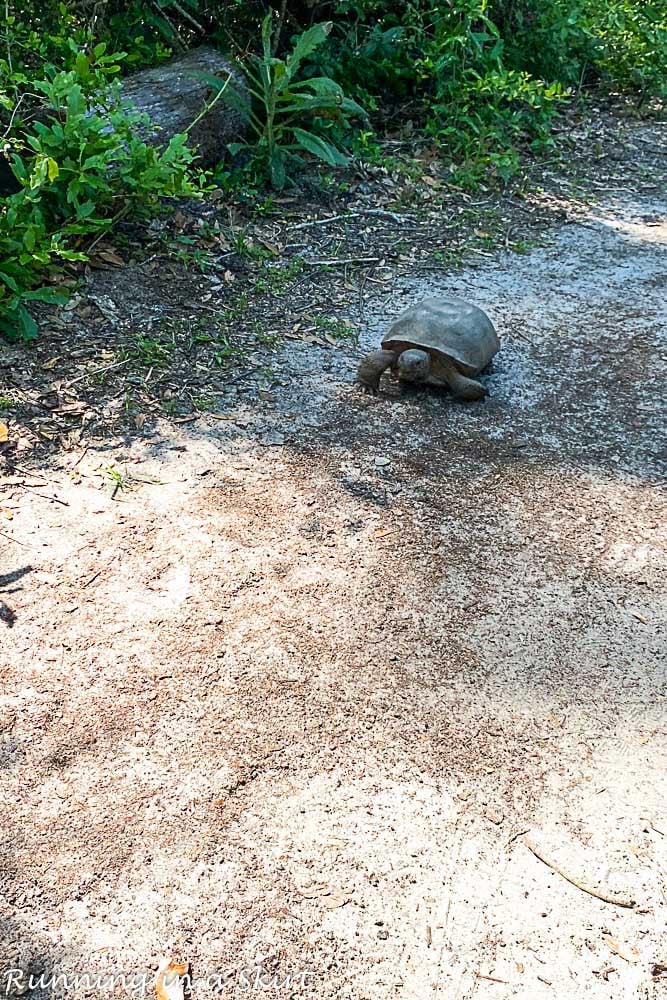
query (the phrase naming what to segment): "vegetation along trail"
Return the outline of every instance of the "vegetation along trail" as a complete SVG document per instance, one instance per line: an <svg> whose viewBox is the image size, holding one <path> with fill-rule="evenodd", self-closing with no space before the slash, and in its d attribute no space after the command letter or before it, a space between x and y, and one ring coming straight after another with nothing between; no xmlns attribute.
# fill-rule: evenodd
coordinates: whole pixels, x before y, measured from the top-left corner
<svg viewBox="0 0 667 1000"><path fill-rule="evenodd" d="M32 471L17 460L2 502L11 515L2 523L2 688L5 959L23 970L153 971L162 954L191 962L193 998L247 995L247 981L274 983L273 995L364 998L659 998L665 990L666 755L666 506L660 450L665 418L664 370L667 204L662 185L642 193L622 187L549 229L540 246L521 254L495 248L465 270L404 269L362 298L361 344L328 350L294 339L276 359L279 381L271 393L233 398L220 413L180 422L161 419L153 434L98 438ZM484 402L464 406L435 391L402 391L389 381L378 398L353 388L355 361L377 343L389 319L420 296L462 294L487 310L502 337ZM637 125L637 145L647 150L659 137Z"/></svg>

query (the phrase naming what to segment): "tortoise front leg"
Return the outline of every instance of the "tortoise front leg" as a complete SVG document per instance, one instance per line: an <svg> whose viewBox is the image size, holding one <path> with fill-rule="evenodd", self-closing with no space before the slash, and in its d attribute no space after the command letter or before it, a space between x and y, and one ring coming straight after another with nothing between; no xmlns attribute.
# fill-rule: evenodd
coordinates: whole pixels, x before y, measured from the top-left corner
<svg viewBox="0 0 667 1000"><path fill-rule="evenodd" d="M359 363L357 375L357 380L364 391L377 395L379 390L379 383L381 375L396 362L396 353L388 350L377 350L366 355Z"/></svg>
<svg viewBox="0 0 667 1000"><path fill-rule="evenodd" d="M455 397L467 401L476 401L485 398L488 394L486 388L479 382L473 379L467 377L460 373L452 361L443 358L440 365L443 379Z"/></svg>

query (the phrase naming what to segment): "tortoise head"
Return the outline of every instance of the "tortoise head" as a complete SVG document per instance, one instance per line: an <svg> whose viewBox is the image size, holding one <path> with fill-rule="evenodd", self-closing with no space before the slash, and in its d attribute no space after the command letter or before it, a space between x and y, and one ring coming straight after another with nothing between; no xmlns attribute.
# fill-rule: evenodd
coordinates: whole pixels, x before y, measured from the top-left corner
<svg viewBox="0 0 667 1000"><path fill-rule="evenodd" d="M402 352L399 356L397 363L398 375L402 379L413 382L422 382L427 379L430 371L430 359L429 354L425 351L417 349L409 349Z"/></svg>

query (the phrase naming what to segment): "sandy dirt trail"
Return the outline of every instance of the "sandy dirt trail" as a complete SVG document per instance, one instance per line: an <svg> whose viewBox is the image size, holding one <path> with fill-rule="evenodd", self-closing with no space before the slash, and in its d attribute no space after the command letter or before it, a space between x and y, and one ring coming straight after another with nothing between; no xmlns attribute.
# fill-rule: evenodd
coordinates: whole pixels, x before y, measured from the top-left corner
<svg viewBox="0 0 667 1000"><path fill-rule="evenodd" d="M487 308L504 342L488 378L489 400L465 407L435 392L402 391L390 384L379 399L365 398L351 386L357 352L292 346L281 361L285 385L275 401L237 404L221 419L161 428L155 438L66 458L62 470L45 472L1 539L2 594L17 616L2 632L3 962L27 973L137 973L155 968L161 956L181 955L193 964L192 998L250 995L384 998L656 998L667 995L666 532L664 469L667 202L620 196L587 219L554 231L547 245L524 256L499 254L454 277L404 280L366 312L363 348L374 346L389 317L421 295L456 292ZM565 873L618 900L605 903L567 881L529 851L526 836ZM127 487L110 498L100 466L122 469Z"/></svg>

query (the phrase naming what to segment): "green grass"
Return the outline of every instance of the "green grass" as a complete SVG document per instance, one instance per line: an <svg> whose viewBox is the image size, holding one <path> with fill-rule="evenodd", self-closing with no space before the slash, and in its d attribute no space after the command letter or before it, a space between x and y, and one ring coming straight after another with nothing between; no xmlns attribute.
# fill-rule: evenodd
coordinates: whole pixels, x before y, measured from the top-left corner
<svg viewBox="0 0 667 1000"><path fill-rule="evenodd" d="M349 320L326 316L318 316L315 320L315 324L318 332L336 341L351 341L355 342L358 338L358 331Z"/></svg>
<svg viewBox="0 0 667 1000"><path fill-rule="evenodd" d="M173 342L167 343L160 339L155 337L138 336L132 346L126 347L119 351L119 360L129 360L147 368L164 366L169 363L173 355L175 347Z"/></svg>
<svg viewBox="0 0 667 1000"><path fill-rule="evenodd" d="M113 493L124 491L127 487L128 483L126 475L119 470L114 466L102 467L101 471L113 487Z"/></svg>
<svg viewBox="0 0 667 1000"><path fill-rule="evenodd" d="M204 395L192 397L192 406L199 412L207 412L215 409L216 403L214 397Z"/></svg>

